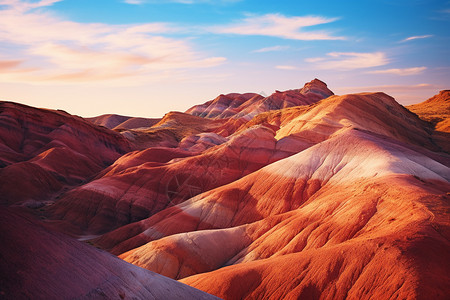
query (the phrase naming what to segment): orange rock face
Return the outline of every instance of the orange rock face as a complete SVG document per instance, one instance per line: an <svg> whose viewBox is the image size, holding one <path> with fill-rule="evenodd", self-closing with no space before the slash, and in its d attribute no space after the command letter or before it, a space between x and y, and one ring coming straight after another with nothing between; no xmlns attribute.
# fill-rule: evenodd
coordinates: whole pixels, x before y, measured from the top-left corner
<svg viewBox="0 0 450 300"><path fill-rule="evenodd" d="M448 122L448 114L438 113L442 121L430 123L427 114L442 112L448 100L445 92L408 110L384 93L365 93L336 96L324 84L316 78L301 89L275 93L267 98L256 94L228 94L192 108L185 113L170 112L156 123L135 127L125 122L144 124L144 120L131 121L130 117L104 116L91 120L113 129L97 127L83 120L58 112L27 109L37 114L57 114L73 131L91 132L86 141L81 133L68 138L47 121L34 120L31 129L19 134L22 122L10 116L25 108L8 103L7 117L0 119L12 129L2 129L2 148L1 191L5 191L5 204L25 204L30 214L44 218L45 230L57 230L82 238L132 264L171 278L224 299L447 299L449 294L450 236L450 174L449 135L433 125ZM23 136L37 131L22 148ZM111 267L109 271L102 269L99 276L115 271ZM90 146L91 154L82 147L83 142ZM108 143L90 142L90 138Z"/></svg>
<svg viewBox="0 0 450 300"><path fill-rule="evenodd" d="M421 103L413 105L408 106L407 108L418 115L421 118L432 123L437 131L450 132L450 90L443 90L438 94L427 100Z"/></svg>
<svg viewBox="0 0 450 300"><path fill-rule="evenodd" d="M448 153L450 150L450 143L448 143L449 136L450 132L450 90L443 90L438 94L423 102L415 105L411 105L407 107L410 110L418 115L422 119L429 122L434 126L435 130L433 133L433 138L438 145Z"/></svg>

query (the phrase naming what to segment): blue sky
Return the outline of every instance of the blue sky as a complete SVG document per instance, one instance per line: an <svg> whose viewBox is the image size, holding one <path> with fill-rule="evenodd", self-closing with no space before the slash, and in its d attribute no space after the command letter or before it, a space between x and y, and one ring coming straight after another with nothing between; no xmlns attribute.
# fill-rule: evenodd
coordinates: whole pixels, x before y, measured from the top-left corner
<svg viewBox="0 0 450 300"><path fill-rule="evenodd" d="M450 88L450 1L417 0L329 1L176 0L170 1L140 0L44 0L38 1L0 0L0 98L40 107L57 108L84 116L114 113L137 116L158 117L171 110L183 111L193 105L207 101L222 93L237 92L253 92L269 94L276 90L298 88L311 79L318 78L326 82L331 90L338 94L368 91L384 91L405 105L425 100L441 90Z"/></svg>

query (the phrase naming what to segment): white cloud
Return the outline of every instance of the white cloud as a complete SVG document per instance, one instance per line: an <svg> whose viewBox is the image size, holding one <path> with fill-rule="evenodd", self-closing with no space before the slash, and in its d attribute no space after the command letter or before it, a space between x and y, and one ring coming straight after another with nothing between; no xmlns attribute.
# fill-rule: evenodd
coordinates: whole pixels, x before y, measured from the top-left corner
<svg viewBox="0 0 450 300"><path fill-rule="evenodd" d="M323 57L316 57L314 58L309 58L305 59L305 61L311 63L315 63L323 61L327 58Z"/></svg>
<svg viewBox="0 0 450 300"><path fill-rule="evenodd" d="M35 8L47 6L58 1L52 0L47 0L36 2L28 2L12 0L1 0L0 4L5 5L6 9L0 10L0 39L3 44L18 49L8 57L6 56L1 60L6 61L13 59L19 60L20 64L13 65L7 64L0 75L0 80L8 82L37 82L48 81L65 83L98 80L103 81L118 78L123 78L120 84L127 84L126 77L129 82L143 81L160 76L168 76L178 70L208 67L219 65L226 60L222 57L208 57L194 50L192 45L186 40L163 37L163 34L177 30L166 23L152 23L133 25L113 25L98 23L81 23L69 21Z"/></svg>
<svg viewBox="0 0 450 300"><path fill-rule="evenodd" d="M428 68L424 67L414 67L412 68L405 68L401 69L397 68L382 70L369 71L366 73L375 74L390 74L402 76L416 75L421 73Z"/></svg>
<svg viewBox="0 0 450 300"><path fill-rule="evenodd" d="M432 37L434 35L422 35L418 36L413 36L406 38L400 42L405 42L418 39L423 39Z"/></svg>
<svg viewBox="0 0 450 300"><path fill-rule="evenodd" d="M250 35L268 36L296 40L343 40L346 38L332 35L329 32L316 30L306 31L302 30L306 27L330 23L336 21L338 18L328 18L317 16L293 17L289 17L279 14L268 14L260 16L249 16L240 21L233 24L221 26L210 27L209 30L214 33L225 34Z"/></svg>
<svg viewBox="0 0 450 300"><path fill-rule="evenodd" d="M278 69L283 70L297 70L297 67L289 65L278 65L274 68Z"/></svg>
<svg viewBox="0 0 450 300"><path fill-rule="evenodd" d="M281 51L286 50L290 48L289 46L284 46L276 45L278 46L267 47L259 49L252 51L254 53L261 53L270 52Z"/></svg>
<svg viewBox="0 0 450 300"><path fill-rule="evenodd" d="M362 53L350 52L332 52L328 53L326 57L322 57L308 58L304 61L314 64L315 67L319 69L349 70L367 68L385 65L389 63L389 61L386 56L383 52Z"/></svg>
<svg viewBox="0 0 450 300"><path fill-rule="evenodd" d="M0 5L2 5L8 7L8 9L18 11L22 11L22 12L42 7L50 6L54 4L55 3L63 1L64 0L42 0L35 2L26 1L18 0L0 0Z"/></svg>

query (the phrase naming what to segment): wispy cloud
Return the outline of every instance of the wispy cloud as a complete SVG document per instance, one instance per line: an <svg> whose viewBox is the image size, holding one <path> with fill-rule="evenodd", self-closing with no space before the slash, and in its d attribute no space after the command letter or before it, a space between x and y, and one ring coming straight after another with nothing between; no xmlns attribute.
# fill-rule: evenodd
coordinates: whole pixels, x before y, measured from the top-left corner
<svg viewBox="0 0 450 300"><path fill-rule="evenodd" d="M445 21L449 21L450 17L450 10L449 8L445 8L437 11L435 11L435 15L430 18L432 20ZM447 4L450 4L450 2L447 2Z"/></svg>
<svg viewBox="0 0 450 300"><path fill-rule="evenodd" d="M146 1L144 0L124 0L123 2L128 4L137 5L142 4Z"/></svg>
<svg viewBox="0 0 450 300"><path fill-rule="evenodd" d="M252 51L254 53L258 53L273 52L286 50L290 48L289 46L282 46L279 45L275 46L262 48Z"/></svg>
<svg viewBox="0 0 450 300"><path fill-rule="evenodd" d="M432 37L434 35L421 35L419 36L413 36L406 38L402 40L401 41L401 42L405 42L418 39L423 39Z"/></svg>
<svg viewBox="0 0 450 300"><path fill-rule="evenodd" d="M136 5L146 3L160 3L164 4L169 3L192 4L208 3L209 4L222 4L233 3L243 1L241 0L124 0L123 2L128 4L132 4Z"/></svg>
<svg viewBox="0 0 450 300"><path fill-rule="evenodd" d="M404 76L414 75L421 74L424 70L428 69L425 67L415 67L411 68L397 68L381 70L369 71L366 73L375 74L391 74L395 75Z"/></svg>
<svg viewBox="0 0 450 300"><path fill-rule="evenodd" d="M282 70L297 70L298 68L294 66L288 65L278 65L274 68Z"/></svg>
<svg viewBox="0 0 450 300"><path fill-rule="evenodd" d="M312 26L330 23L339 19L335 18L327 18L319 16L306 16L302 17L296 16L292 17L288 17L281 14L265 14L267 15L257 16L251 15L233 24L213 27L209 28L213 33L225 34L248 35L268 36L296 40L344 40L346 37L334 36L329 32L316 30L305 31L304 28Z"/></svg>
<svg viewBox="0 0 450 300"><path fill-rule="evenodd" d="M133 25L113 25L98 23L81 23L65 20L41 9L35 10L59 2L55 0L45 0L37 2L28 2L13 0L0 0L5 9L0 10L0 39L2 43L18 49L14 54L14 59L20 59L23 70L28 70L27 75L16 71L17 66L10 65L9 69L4 67L0 77L2 81L29 82L52 81L58 82L103 81L113 78L129 78L129 80L121 80L121 84L133 83L139 81L144 82L159 75L164 76L173 71L215 66L225 62L225 57L208 57L194 50L189 40L164 37L165 32L166 34L177 30L169 24L161 23L152 23Z"/></svg>
<svg viewBox="0 0 450 300"><path fill-rule="evenodd" d="M55 3L63 1L64 0L41 0L36 2L32 2L19 0L0 0L0 5L2 5L6 6L10 9L16 10L19 11L25 11L41 7L51 6Z"/></svg>
<svg viewBox="0 0 450 300"><path fill-rule="evenodd" d="M373 67L385 65L389 63L389 61L384 52L361 53L351 52L332 52L328 53L326 57L322 57L308 58L305 61L313 64L316 68L321 69L348 70L368 68Z"/></svg>
<svg viewBox="0 0 450 300"><path fill-rule="evenodd" d="M21 60L0 60L0 72L5 71L3 70L8 70L13 69L19 66L22 62Z"/></svg>

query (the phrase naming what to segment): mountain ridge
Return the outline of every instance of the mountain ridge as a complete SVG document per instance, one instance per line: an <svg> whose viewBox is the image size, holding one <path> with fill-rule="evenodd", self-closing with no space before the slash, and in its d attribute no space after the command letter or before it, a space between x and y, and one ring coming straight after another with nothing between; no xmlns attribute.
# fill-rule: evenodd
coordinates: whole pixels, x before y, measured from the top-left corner
<svg viewBox="0 0 450 300"><path fill-rule="evenodd" d="M314 79L301 88L275 93L267 97L251 93L222 95L182 112L168 112L161 120L107 115L87 120L63 112L38 109L11 103L0 103L0 204L5 209L10 245L4 249L11 261L20 261L20 253L11 250L14 245L39 249L37 260L41 265L48 259L41 251L49 234L57 230L58 240L48 238L50 244L61 239L75 259L84 253L91 259L95 256L108 267L98 269L98 276L121 276L125 270L145 268L225 299L260 298L356 298L361 299L380 298L444 299L450 292L448 285L450 222L448 218L450 182L450 136L429 121L427 113L438 114L445 123L449 118L441 109L447 106L446 90L410 110L382 92L335 95L324 82ZM99 285L106 295L117 296L118 288L127 290L127 295L138 293L134 284L124 279L119 286ZM51 275L42 276L29 259L24 262L32 267L27 293L37 290L40 278L50 281ZM97 250L86 243L103 249L136 266L113 267L105 252L93 255L91 250ZM94 293L84 292L85 297L95 294L97 279L89 283L74 281L65 288L86 288ZM32 239L23 239L17 232L33 223L40 224ZM70 264L62 262L53 265L58 272L66 272ZM170 280L169 289L176 294L185 288ZM159 276L155 288L166 286L167 280ZM16 216L16 212L26 214L31 223ZM77 272L90 267L80 264L74 267ZM7 280L10 290L17 286ZM193 295L206 295L187 289Z"/></svg>

